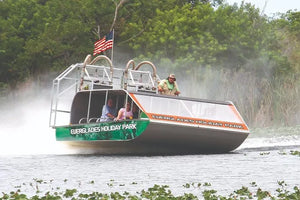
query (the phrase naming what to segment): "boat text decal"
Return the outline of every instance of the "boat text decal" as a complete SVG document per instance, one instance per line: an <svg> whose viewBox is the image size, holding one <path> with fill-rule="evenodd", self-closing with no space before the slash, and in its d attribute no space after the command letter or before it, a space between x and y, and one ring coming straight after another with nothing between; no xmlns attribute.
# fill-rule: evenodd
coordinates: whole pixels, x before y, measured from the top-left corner
<svg viewBox="0 0 300 200"><path fill-rule="evenodd" d="M123 124L109 125L97 127L88 127L78 128L70 129L70 133L71 135L82 134L93 133L102 132L106 132L120 130L132 130L136 129L136 123L132 124Z"/></svg>
<svg viewBox="0 0 300 200"><path fill-rule="evenodd" d="M151 113L147 113L150 114L150 119L160 120L177 122L182 123L186 123L198 125L212 126L224 128L228 128L241 129L247 130L249 129L245 126L246 125L241 123L237 123L218 121L213 120L201 119L191 118L174 116L157 114Z"/></svg>
<svg viewBox="0 0 300 200"><path fill-rule="evenodd" d="M86 140L88 141L95 140L128 140L133 139L141 134L145 130L149 123L149 120L123 120L125 121L113 122L106 122L90 124L85 124L73 126L57 127L56 130L56 139L60 141Z"/></svg>

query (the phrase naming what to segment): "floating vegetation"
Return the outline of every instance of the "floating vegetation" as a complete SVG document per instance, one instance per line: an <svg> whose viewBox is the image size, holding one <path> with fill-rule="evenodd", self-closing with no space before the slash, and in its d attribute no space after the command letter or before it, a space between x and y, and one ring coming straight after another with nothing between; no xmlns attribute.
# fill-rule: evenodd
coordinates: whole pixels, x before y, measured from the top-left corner
<svg viewBox="0 0 300 200"><path fill-rule="evenodd" d="M261 152L260 155L269 155L271 153L269 152Z"/></svg>
<svg viewBox="0 0 300 200"><path fill-rule="evenodd" d="M278 152L279 155L287 155L287 153L282 151Z"/></svg>
<svg viewBox="0 0 300 200"><path fill-rule="evenodd" d="M251 182L250 185L254 187L258 187L257 186L256 182Z"/></svg>
<svg viewBox="0 0 300 200"><path fill-rule="evenodd" d="M300 151L294 150L296 151L291 150L290 153L292 155L300 156Z"/></svg>
<svg viewBox="0 0 300 200"><path fill-rule="evenodd" d="M120 200L118 199L127 200L145 200L149 199L154 200L162 200L166 199L179 200L195 200L199 199L212 200L233 200L238 199L242 200L251 199L268 199L277 200L300 199L300 192L299 187L295 186L289 192L288 185L283 181L278 181L279 188L272 193L259 188L255 182L250 183L250 188L243 186L239 189L226 196L219 195L217 191L206 187L211 187L211 183L188 183L183 185L184 189L193 188L193 193L189 192L176 196L167 185L155 185L146 190L144 189L138 192L132 193L126 191L124 192L119 192L103 193L100 191L95 191L88 193L79 192L77 189L66 189L62 191L47 191L42 194L37 188L36 195L30 196L22 192L20 187L18 186L16 191L8 192L9 193L3 192L0 195L0 200L60 200L62 199L83 200L87 199L92 200ZM46 182L35 179L35 184L45 184ZM94 183L94 181L90 181L89 183Z"/></svg>
<svg viewBox="0 0 300 200"><path fill-rule="evenodd" d="M300 156L300 151L296 150L291 150L289 151L291 152L287 153L283 151L278 152L279 155L286 155L290 154L291 155Z"/></svg>

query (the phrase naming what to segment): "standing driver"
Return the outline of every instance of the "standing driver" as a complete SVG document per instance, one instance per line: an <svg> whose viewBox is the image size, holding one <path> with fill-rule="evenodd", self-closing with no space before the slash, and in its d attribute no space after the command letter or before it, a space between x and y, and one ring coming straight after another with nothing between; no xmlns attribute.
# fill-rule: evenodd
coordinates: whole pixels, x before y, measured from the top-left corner
<svg viewBox="0 0 300 200"><path fill-rule="evenodd" d="M170 74L167 78L161 81L158 86L158 91L160 94L171 95L177 95L177 97L180 93L180 92L177 85L175 76L174 74Z"/></svg>

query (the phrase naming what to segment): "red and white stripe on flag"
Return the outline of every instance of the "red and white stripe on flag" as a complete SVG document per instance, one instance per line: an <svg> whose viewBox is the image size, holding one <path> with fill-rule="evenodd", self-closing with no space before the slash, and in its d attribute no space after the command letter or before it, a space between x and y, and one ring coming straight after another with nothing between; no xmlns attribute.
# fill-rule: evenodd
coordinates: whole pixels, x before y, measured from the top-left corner
<svg viewBox="0 0 300 200"><path fill-rule="evenodd" d="M113 44L113 40L112 39L107 41L106 42L106 50L112 48Z"/></svg>
<svg viewBox="0 0 300 200"><path fill-rule="evenodd" d="M93 54L94 56L102 52L102 51L106 51L104 50L106 42L106 37L103 37L103 38L97 41L94 45L94 50Z"/></svg>
<svg viewBox="0 0 300 200"><path fill-rule="evenodd" d="M113 44L113 31L110 32L110 33L105 36L101 39L97 41L94 45L94 50L93 54L94 56L102 52L107 50L108 49L112 48Z"/></svg>

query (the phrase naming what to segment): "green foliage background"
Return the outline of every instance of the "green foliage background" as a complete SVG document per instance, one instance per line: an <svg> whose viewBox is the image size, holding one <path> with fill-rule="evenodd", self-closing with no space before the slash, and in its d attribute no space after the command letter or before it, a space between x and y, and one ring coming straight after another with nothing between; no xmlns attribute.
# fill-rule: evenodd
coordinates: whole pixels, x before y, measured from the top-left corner
<svg viewBox="0 0 300 200"><path fill-rule="evenodd" d="M239 6L226 4L223 0L208 0L196 1L168 0L164 1L154 0L123 0L114 27L115 31L114 62L126 64L129 59L135 58L139 60L146 59L153 61L157 66L162 75L166 76L169 72L175 72L183 94L201 98L209 98L221 100L231 100L236 103L245 119L252 126L291 125L299 124L300 107L299 103L300 93L300 12L292 11L270 18L265 15L251 4L243 3ZM99 37L96 26L100 25L100 37L109 32L112 25L116 7L120 0L10 0L1 0L0 6L0 94L3 99L12 91L17 89L29 80L42 84L40 79L46 74L57 74L71 64L83 61L86 55L93 52L93 44ZM49 75L49 81L54 77Z"/></svg>

